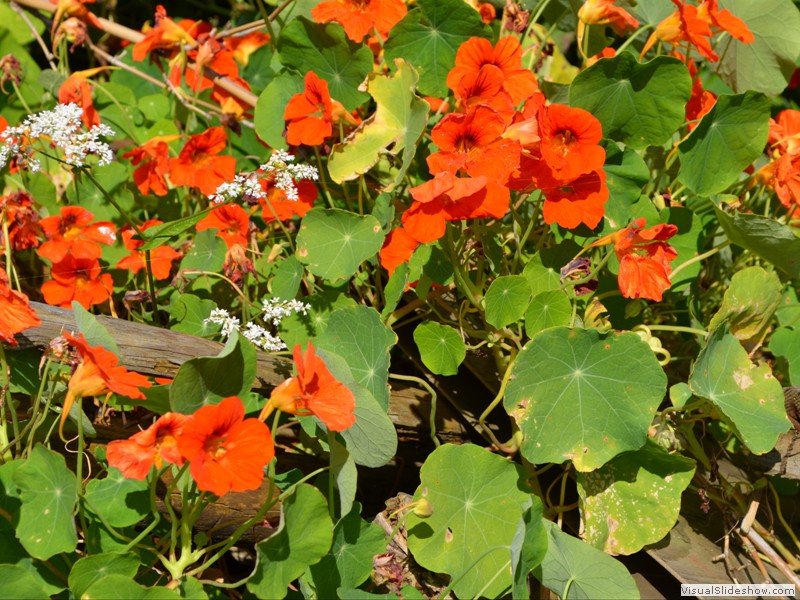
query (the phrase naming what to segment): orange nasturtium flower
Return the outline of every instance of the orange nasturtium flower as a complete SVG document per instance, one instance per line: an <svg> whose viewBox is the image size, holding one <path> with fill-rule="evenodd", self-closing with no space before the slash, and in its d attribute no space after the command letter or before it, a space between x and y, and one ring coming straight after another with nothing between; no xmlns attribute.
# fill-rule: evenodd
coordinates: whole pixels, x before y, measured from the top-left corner
<svg viewBox="0 0 800 600"><path fill-rule="evenodd" d="M74 72L63 82L59 89L58 96L58 101L63 104L76 103L83 109L82 121L89 130L92 126L101 124L101 117L93 105L91 88L88 81L88 77L103 69L92 69L85 71Z"/></svg>
<svg viewBox="0 0 800 600"><path fill-rule="evenodd" d="M754 36L746 24L739 18L735 16L726 9L719 10L718 5L718 0L704 0L698 7L698 17L708 23L712 29L728 32L734 38L744 43L751 43L755 40Z"/></svg>
<svg viewBox="0 0 800 600"><path fill-rule="evenodd" d="M14 250L21 250L39 247L42 231L37 210L33 207L33 198L28 192L20 191L0 197L0 247L5 247L4 234L3 229L7 228L10 247Z"/></svg>
<svg viewBox="0 0 800 600"><path fill-rule="evenodd" d="M177 437L178 451L190 464L190 472L199 489L222 496L230 491L234 492L257 489L263 480L265 466L274 458L274 446L269 429L264 423L254 418L244 419L244 405L238 397L229 397L214 405L205 405L195 412L184 425L181 434Z"/></svg>
<svg viewBox="0 0 800 600"><path fill-rule="evenodd" d="M649 49L659 40L683 49L686 54L693 45L700 54L710 62L717 62L720 58L713 50L710 43L712 32L709 23L698 15L698 7L684 4L684 0L671 0L676 7L676 11L661 21L646 42L640 56L644 56Z"/></svg>
<svg viewBox="0 0 800 600"><path fill-rule="evenodd" d="M456 90L462 78L468 75L476 73L485 65L494 65L502 71L504 79L503 88L510 96L515 105L530 97L539 89L535 74L531 71L522 67L522 48L517 38L512 36L505 36L499 40L496 46L492 47L491 42L483 38L471 38L460 46L457 52L454 68L447 74L447 85L452 90Z"/></svg>
<svg viewBox="0 0 800 600"><path fill-rule="evenodd" d="M385 39L392 27L406 15L407 8L403 0L330 0L319 3L310 13L317 23L327 23L333 21L340 23L349 39L355 42L362 42L365 36L374 33L374 29Z"/></svg>
<svg viewBox="0 0 800 600"><path fill-rule="evenodd" d="M15 334L40 325L41 321L36 314L35 310L30 307L27 296L10 288L8 278L4 269L0 268L0 341L16 346Z"/></svg>
<svg viewBox="0 0 800 600"><path fill-rule="evenodd" d="M296 94L291 98L284 111L284 118L288 123L286 135L287 142L292 145L306 145L313 146L322 144L326 138L332 134L333 112L333 102L330 96L327 81L318 77L312 70L306 74L304 92Z"/></svg>
<svg viewBox="0 0 800 600"><path fill-rule="evenodd" d="M602 128L600 122L589 112L579 108L574 108L559 104L553 104L546 107L540 119L541 155L550 168L554 178L564 181L572 181L580 175L601 169L605 161L605 151L599 144L602 137Z"/></svg>
<svg viewBox="0 0 800 600"><path fill-rule="evenodd" d="M591 246L614 244L614 250L619 262L618 283L623 296L627 298L644 298L661 301L663 292L671 287L670 276L672 271L671 262L677 258L677 252L666 242L679 231L675 225L661 224L645 229L646 221L640 217L631 226L606 236L595 242Z"/></svg>
<svg viewBox="0 0 800 600"><path fill-rule="evenodd" d="M181 137L177 135L155 136L143 144L123 154L121 158L130 158L131 164L139 167L133 171L134 182L142 194L146 195L151 193L157 196L163 196L167 194L169 189L165 177L169 172L169 150L168 143Z"/></svg>
<svg viewBox="0 0 800 600"><path fill-rule="evenodd" d="M195 43L195 39L192 34L199 23L194 21L185 20L178 24L168 17L165 8L161 5L157 5L155 16L155 26L144 33L144 38L134 44L132 55L134 61L142 61L151 51L164 49L169 50L179 50L182 44L190 45Z"/></svg>
<svg viewBox="0 0 800 600"><path fill-rule="evenodd" d="M40 226L49 240L41 245L37 251L40 256L56 263L63 261L68 254L77 259L97 259L102 255L102 249L98 243L112 245L116 239L116 227L113 223L105 221L93 223L94 214L79 206L65 206L60 209L60 215L47 217L40 221Z"/></svg>
<svg viewBox="0 0 800 600"><path fill-rule="evenodd" d="M177 438L181 434L184 424L190 417L179 413L168 412L157 419L155 423L148 428L133 435L128 440L116 440L109 443L107 447L107 459L110 466L118 468L126 478L144 480L152 467L162 468L165 462L181 466L184 462L184 458L179 452L177 446Z"/></svg>
<svg viewBox="0 0 800 600"><path fill-rule="evenodd" d="M255 31L241 36L232 36L225 38L224 43L227 49L231 51L236 62L243 66L247 66L250 57L255 51L269 43L271 37L267 33Z"/></svg>
<svg viewBox="0 0 800 600"><path fill-rule="evenodd" d="M249 237L250 221L248 214L241 206L234 204L219 206L211 210L208 215L196 224L197 232L213 228L219 231L219 237L224 240L229 249L236 244L247 246Z"/></svg>
<svg viewBox="0 0 800 600"><path fill-rule="evenodd" d="M72 375L68 384L68 390L62 411L59 428L60 434L63 429L63 425L76 399L91 396L99 396L113 392L134 399L144 399L145 395L139 388L149 388L152 384L147 378L140 374L129 371L118 364L119 360L115 354L100 346L90 346L81 333L76 337L69 334L64 334L67 340L77 351L80 357L80 362Z"/></svg>
<svg viewBox="0 0 800 600"><path fill-rule="evenodd" d="M635 29L639 26L639 22L625 10L615 5L616 0L586 0L579 10L577 14L580 23L578 31L582 31L584 25L610 25L617 34L622 34L627 31L631 31Z"/></svg>
<svg viewBox="0 0 800 600"><path fill-rule="evenodd" d="M117 263L116 268L130 270L134 275L146 267L146 261L145 252L138 249L144 245L144 241L132 239L136 232L131 228L127 227L120 232L125 246L132 254L123 258ZM172 262L181 258L182 253L168 246L160 246L150 251L152 272L155 279L162 280L169 278L172 266ZM164 223L160 220L152 219L142 224L139 228L143 231L149 228Z"/></svg>
<svg viewBox="0 0 800 600"><path fill-rule="evenodd" d="M101 268L98 259L76 258L72 255L67 255L63 260L53 265L51 272L52 280L44 283L41 288L45 301L49 304L69 309L73 300L79 302L84 308L88 309L93 305L102 303L110 297L113 290L113 282L111 276L106 273L101 274Z"/></svg>
<svg viewBox="0 0 800 600"><path fill-rule="evenodd" d="M225 155L218 155L226 148L227 136L222 127L213 127L202 133L192 136L181 151L179 157L170 159L170 179L174 185L184 185L197 188L206 196L214 194L219 185L233 180L235 175L236 161L234 157Z"/></svg>
<svg viewBox="0 0 800 600"><path fill-rule="evenodd" d="M321 358L316 355L315 350L310 341L304 356L300 344L295 346L293 356L297 371L297 376L288 379L274 389L259 418L263 421L274 409L301 416L316 415L329 430L340 432L355 424L355 398L352 391L334 377Z"/></svg>

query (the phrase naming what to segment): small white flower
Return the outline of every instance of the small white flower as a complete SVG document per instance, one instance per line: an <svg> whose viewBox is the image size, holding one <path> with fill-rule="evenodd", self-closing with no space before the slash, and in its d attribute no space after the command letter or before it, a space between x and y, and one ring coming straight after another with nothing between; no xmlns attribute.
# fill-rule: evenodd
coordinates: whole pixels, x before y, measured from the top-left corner
<svg viewBox="0 0 800 600"><path fill-rule="evenodd" d="M41 170L41 162L33 156L36 149L32 144L39 139L51 147L60 148L64 154L64 161L72 166L83 167L88 155L96 155L100 166L110 164L114 158L114 152L108 144L100 140L101 137L112 137L116 135L111 128L103 124L93 126L87 131L83 130L81 107L74 103L57 105L54 109L27 116L20 125L8 128L0 134L2 145L0 149L0 169L15 158L20 168L34 172Z"/></svg>
<svg viewBox="0 0 800 600"><path fill-rule="evenodd" d="M218 308L215 308L204 321L205 324L212 323L223 325L222 326L221 334L226 338L230 337L234 331L239 331L240 327L240 322L238 318L230 316L227 310Z"/></svg>
<svg viewBox="0 0 800 600"><path fill-rule="evenodd" d="M264 319L271 322L276 327L279 325L282 319L294 313L301 313L305 315L311 306L297 300L283 301L279 299L265 299L262 303L262 311L264 315Z"/></svg>

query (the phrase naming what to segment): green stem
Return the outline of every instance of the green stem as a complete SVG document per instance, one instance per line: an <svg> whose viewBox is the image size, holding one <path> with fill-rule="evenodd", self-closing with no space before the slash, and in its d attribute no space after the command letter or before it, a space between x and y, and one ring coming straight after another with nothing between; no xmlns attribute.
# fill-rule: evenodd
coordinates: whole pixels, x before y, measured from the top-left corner
<svg viewBox="0 0 800 600"><path fill-rule="evenodd" d="M731 244L732 243L728 240L706 252L692 258L677 266L670 275L670 280L674 281L677 273L691 265L702 261L719 252Z"/></svg>
<svg viewBox="0 0 800 600"><path fill-rule="evenodd" d="M457 286L467 298L473 306L481 310L480 301L481 295L472 282L464 271L464 267L458 255L452 235L452 231L451 227L447 226L445 239L451 256L451 263L454 268L454 276Z"/></svg>
<svg viewBox="0 0 800 600"><path fill-rule="evenodd" d="M497 545L499 546L494 546L487 549L478 556L469 564L465 570L456 577L452 578L448 586L439 594L438 599L441 600L447 598L456 584L468 573L472 571L477 564L485 557L489 554L498 550L508 550L508 545ZM502 570L509 565L507 563Z"/></svg>
<svg viewBox="0 0 800 600"><path fill-rule="evenodd" d="M704 337L708 337L709 333L708 331L684 326L664 325L647 325L648 329L655 331L664 331L683 332Z"/></svg>
<svg viewBox="0 0 800 600"><path fill-rule="evenodd" d="M508 364L496 396L480 416L478 420L478 424L488 436L496 447L502 451L511 454L517 452L518 447L515 442L510 446L506 446L498 441L489 427L485 425L485 420L494 409L502 400L504 396L506 387L510 379L512 369L515 361L511 360ZM512 439L516 441L516 437Z"/></svg>
<svg viewBox="0 0 800 600"><path fill-rule="evenodd" d="M618 55L622 53L641 33L650 29L654 26L650 24L646 24L637 30L624 42L616 50L616 54Z"/></svg>
<svg viewBox="0 0 800 600"><path fill-rule="evenodd" d="M313 148L316 158L318 169L319 181L321 185L328 204L330 208L336 208L336 207L326 181L325 170L323 166L322 159L318 146L313 146Z"/></svg>
<svg viewBox="0 0 800 600"><path fill-rule="evenodd" d="M333 455L332 448L335 441L335 432L328 429L327 438L329 449L329 459L328 482L328 494L329 514L333 522L336 523L335 508L335 493L333 465Z"/></svg>
<svg viewBox="0 0 800 600"><path fill-rule="evenodd" d="M437 395L433 387L427 382L419 377L389 373L389 378L406 381L414 382L425 388L431 396L431 407L429 419L430 435L436 449L440 446L440 442L436 436L436 421Z"/></svg>
<svg viewBox="0 0 800 600"><path fill-rule="evenodd" d="M16 412L15 403L10 392L10 367L7 361L3 346L0 343L0 369L2 372L2 377L0 377L0 390L2 390L3 396L0 400L4 412L7 409L11 417L13 437L13 442L7 445L12 445L16 446L16 452L19 453L21 445L19 424ZM5 427L5 419L1 416L3 420L0 426Z"/></svg>

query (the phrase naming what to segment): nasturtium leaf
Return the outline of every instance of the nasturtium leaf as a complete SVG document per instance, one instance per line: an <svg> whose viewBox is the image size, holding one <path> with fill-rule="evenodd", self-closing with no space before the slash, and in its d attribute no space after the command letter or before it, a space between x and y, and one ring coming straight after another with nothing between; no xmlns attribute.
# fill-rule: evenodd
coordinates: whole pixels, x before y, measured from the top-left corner
<svg viewBox="0 0 800 600"><path fill-rule="evenodd" d="M118 345L105 326L98 320L96 316L87 311L79 302L73 300L72 305L73 314L80 333L84 336L89 345L94 346L101 346L107 350L117 355L120 353Z"/></svg>
<svg viewBox="0 0 800 600"><path fill-rule="evenodd" d="M219 236L217 231L213 229L207 229L199 232L195 235L191 249L186 253L181 261L180 266L181 270L216 272L220 272L223 267L227 250L227 246L224 240Z"/></svg>
<svg viewBox="0 0 800 600"><path fill-rule="evenodd" d="M621 0L618 4L638 19L641 25L649 24L654 27L671 14L675 12L675 5L668 0Z"/></svg>
<svg viewBox="0 0 800 600"><path fill-rule="evenodd" d="M800 278L800 241L791 228L770 218L754 214L737 214L730 216L721 209L715 206L715 210L720 225L730 241L735 244L749 250L777 267L795 279Z"/></svg>
<svg viewBox="0 0 800 600"><path fill-rule="evenodd" d="M178 600L181 599L177 592L162 586L146 588L140 585L129 576L117 573L112 573L95 581L83 594L82 599L87 600Z"/></svg>
<svg viewBox="0 0 800 600"><path fill-rule="evenodd" d="M42 560L46 560L59 553L73 551L77 545L77 534L74 521L73 512L78 498L76 477L66 466L64 457L40 445L36 445L28 459L13 474L13 480L18 488L21 504L16 532L19 540L32 557Z"/></svg>
<svg viewBox="0 0 800 600"><path fill-rule="evenodd" d="M46 594L45 598L55 597L68 586L63 577L63 573L69 572L72 562L77 558L74 553L58 555L45 562L31 558L15 536L13 530L0 531L0 565L16 565L31 574L39 587L44 590Z"/></svg>
<svg viewBox="0 0 800 600"><path fill-rule="evenodd" d="M368 467L375 468L385 465L396 453L398 440L394 426L386 411L367 388L355 381L345 358L332 352L320 349L319 354L335 378L341 382L354 393L356 405L354 413L356 421L353 425L341 432L348 450L356 464Z"/></svg>
<svg viewBox="0 0 800 600"><path fill-rule="evenodd" d="M754 43L744 44L729 35L722 36L714 50L720 57L720 62L709 65L719 74L720 78L736 92L754 90L770 95L778 95L784 90L796 68L796 62L800 49L800 36L796 35L800 28L800 12L792 0L761 0L757 3L746 0L720 0L719 8L728 10L744 21L755 37Z"/></svg>
<svg viewBox="0 0 800 600"><path fill-rule="evenodd" d="M586 543L561 531L555 523L545 520L543 522L548 534L548 543L547 552L540 566L534 570L535 577L546 587L565 600L577 600L603 598L638 599L640 594L635 582L625 566L614 558Z"/></svg>
<svg viewBox="0 0 800 600"><path fill-rule="evenodd" d="M524 315L531 298L531 291L526 277L522 275L507 275L496 278L489 287L485 295L486 317L486 322L498 329L517 321Z"/></svg>
<svg viewBox="0 0 800 600"><path fill-rule="evenodd" d="M698 195L708 195L721 192L738 179L744 169L762 154L768 136L770 109L770 100L762 94L755 92L748 92L738 95L720 95L711 110L702 118L695 129L677 146L681 163L678 178Z"/></svg>
<svg viewBox="0 0 800 600"><path fill-rule="evenodd" d="M304 79L303 75L287 72L279 74L273 79L269 83L260 95L254 110L254 125L257 136L271 147L277 149L282 149L288 146L283 134L286 124L282 114L293 95L304 92Z"/></svg>
<svg viewBox="0 0 800 600"><path fill-rule="evenodd" d="M669 397L673 406L677 408L682 408L693 396L691 389L686 382L678 382L669 387Z"/></svg>
<svg viewBox="0 0 800 600"><path fill-rule="evenodd" d="M335 144L328 160L328 170L332 179L338 183L354 179L374 166L383 152L390 150L394 156L402 152L402 161L386 191L393 189L403 178L414 157L417 144L426 127L429 105L415 94L418 76L413 67L401 59L397 59L394 73L387 75L379 73L370 74L367 81L367 90L376 103L376 111L341 143Z"/></svg>
<svg viewBox="0 0 800 600"><path fill-rule="evenodd" d="M417 87L421 94L441 98L445 97L449 94L446 82L447 74L453 68L457 51L460 45L472 37L490 38L490 31L483 23L477 11L460 0L418 0L417 7L412 10L392 29L384 47L386 60L401 58L415 66L420 78Z"/></svg>
<svg viewBox="0 0 800 600"><path fill-rule="evenodd" d="M20 496L16 483L14 481L14 474L18 468L24 464L24 460L12 460L7 459L8 461L0 465L0 508L10 517L6 518L0 518L0 532L13 531L18 522L21 503Z"/></svg>
<svg viewBox="0 0 800 600"><path fill-rule="evenodd" d="M668 241L678 254L677 259L671 263L673 271L682 264L697 257L700 253L705 236L701 219L691 209L681 206L672 206L661 210L660 217L663 222L674 225L678 228L678 233ZM702 267L702 262L696 262L683 268L672 280L671 290L675 292L687 287L696 281ZM648 226L657 224L648 222Z"/></svg>
<svg viewBox="0 0 800 600"><path fill-rule="evenodd" d="M693 393L708 400L717 407L736 429L745 445L755 454L763 454L774 448L778 436L789 429L790 425L784 406L784 396L781 385L772 375L769 365L763 364L757 366L751 362L745 350L737 339L729 333L727 324L722 324L710 336L692 368L689 383Z"/></svg>
<svg viewBox="0 0 800 600"><path fill-rule="evenodd" d="M781 357L786 361L787 368L788 383L794 386L800 386L800 331L789 327L779 327L772 333L769 343L769 350L774 356Z"/></svg>
<svg viewBox="0 0 800 600"><path fill-rule="evenodd" d="M331 551L320 561L309 569L319 598L335 598L337 587L354 588L366 580L372 570L374 557L384 551L387 543L385 533L379 526L366 522L360 516L361 506L357 501L348 513L338 521L334 529Z"/></svg>
<svg viewBox="0 0 800 600"><path fill-rule="evenodd" d="M140 563L138 558L135 554L127 553L108 553L88 556L82 558L76 562L70 572L68 577L69 587L75 598L82 598L84 593L88 589L97 581L109 575L114 574L122 575L131 578L136 575Z"/></svg>
<svg viewBox="0 0 800 600"><path fill-rule="evenodd" d="M543 519L543 505L541 500L536 496L531 495L526 507L520 519L514 539L511 545L512 571L513 578L512 591L513 600L528 600L531 596L528 581L528 575L530 571L541 564L547 550L547 533L542 523Z"/></svg>
<svg viewBox="0 0 800 600"><path fill-rule="evenodd" d="M271 290L273 297L286 301L294 299L298 292L302 281L303 271L302 265L295 256L290 256L280 261L271 281Z"/></svg>
<svg viewBox="0 0 800 600"><path fill-rule="evenodd" d="M297 238L296 257L315 275L333 281L346 280L355 273L362 262L376 255L383 243L385 235L376 218L370 215L358 215L344 210L315 208L308 212L303 219Z"/></svg>
<svg viewBox="0 0 800 600"><path fill-rule="evenodd" d="M219 332L222 326L218 323L206 322L211 313L217 306L214 301L207 299L202 299L193 294L186 293L174 296L169 307L170 317L176 322L170 329L200 337L207 337Z"/></svg>
<svg viewBox="0 0 800 600"><path fill-rule="evenodd" d="M382 322L378 313L373 309L363 306L355 306L337 309L329 315L326 329L314 340L315 346L339 355L345 359L356 381L368 389L385 411L388 407L389 397L388 379L389 361L389 351L396 342L397 338L393 331Z"/></svg>
<svg viewBox="0 0 800 600"><path fill-rule="evenodd" d="M691 78L685 65L676 58L661 56L641 65L631 53L622 53L614 58L602 59L579 74L570 85L570 105L589 111L601 121L604 137L623 142L633 149L641 149L653 145L660 145L668 141L685 120L685 105L691 95Z"/></svg>
<svg viewBox="0 0 800 600"><path fill-rule="evenodd" d="M254 346L235 331L218 355L209 357L199 357L188 360L181 366L170 386L170 404L173 411L185 414L192 414L201 407L208 404L215 404L230 396L244 397L249 393L256 374L257 355Z"/></svg>
<svg viewBox="0 0 800 600"><path fill-rule="evenodd" d="M539 332L550 327L565 326L569 324L572 312L572 306L565 293L560 290L542 292L533 297L525 313L525 328L528 336L532 337Z"/></svg>
<svg viewBox="0 0 800 600"><path fill-rule="evenodd" d="M426 569L447 574L456 582L453 589L458 598L499 597L512 585L510 551L525 504L531 495L524 489L525 473L519 466L472 444L458 445L444 444L428 456L420 471L420 485L414 495L414 500L426 499L432 506L433 514L425 519L410 513L407 522L409 547L416 561Z"/></svg>
<svg viewBox="0 0 800 600"><path fill-rule="evenodd" d="M36 579L34 575L24 568L18 565L2 564L0 567L0 579L3 583L0 587L0 599L4 600L33 599L38 599L49 598L50 594L46 592L40 582Z"/></svg>
<svg viewBox="0 0 800 600"><path fill-rule="evenodd" d="M344 445L335 439L329 443L330 461L330 470L328 474L334 476L336 487L339 493L339 504L341 513L345 514L349 513L353 506L357 488L357 481L358 477L356 465L352 455Z"/></svg>
<svg viewBox="0 0 800 600"><path fill-rule="evenodd" d="M138 98L137 105L138 108L148 121L154 122L162 118L166 115L170 114L170 102L168 98L162 94L151 94Z"/></svg>
<svg viewBox="0 0 800 600"><path fill-rule="evenodd" d="M111 527L122 527L134 525L147 516L150 511L150 504L149 487L146 481L126 478L117 468L111 467L105 479L93 479L87 484L85 498L91 510L98 513Z"/></svg>
<svg viewBox="0 0 800 600"><path fill-rule="evenodd" d="M709 330L715 329L727 321L731 333L743 342L757 337L760 339L766 328L770 325L772 318L782 299L782 285L777 275L758 266L749 266L734 274L725 293L720 307L709 323Z"/></svg>
<svg viewBox="0 0 800 600"><path fill-rule="evenodd" d="M666 391L666 377L652 351L637 334L631 332L602 334L596 330L570 329L563 326L541 331L520 351L512 368L512 375L507 387L504 400L505 409L516 421L523 434L521 453L531 462L538 463L572 461L578 471L589 471L598 468L619 453L638 449L645 443L648 429L656 410Z"/></svg>
<svg viewBox="0 0 800 600"><path fill-rule="evenodd" d="M294 313L282 319L278 329L280 336L284 341L289 349L293 349L296 344L305 345L308 340L322 333L327 326L329 315L334 311L340 308L356 306L355 300L345 295L332 291L326 291L302 298L304 302L312 307L304 313Z"/></svg>
<svg viewBox="0 0 800 600"><path fill-rule="evenodd" d="M537 253L530 260L523 269L522 274L527 280L532 293L534 296L547 291L559 290L561 285L560 276L553 268L543 265L541 254Z"/></svg>
<svg viewBox="0 0 800 600"><path fill-rule="evenodd" d="M342 103L348 111L354 110L369 98L366 94L357 89L372 70L373 64L373 54L366 44L355 44L347 38L343 29L338 23L330 23L326 25L315 23L303 17L299 17L288 24L283 29L278 40L278 49L281 62L287 67L303 75L310 71L328 82L330 96Z"/></svg>
<svg viewBox="0 0 800 600"><path fill-rule="evenodd" d="M603 144L606 149L606 161L603 168L607 176L607 185L610 194L609 199L605 206L605 217L612 229L617 229L627 226L633 216L631 210L632 205L638 201L644 186L650 179L650 170L640 155L631 148L619 149L617 142L607 141Z"/></svg>
<svg viewBox="0 0 800 600"><path fill-rule="evenodd" d="M403 295L409 283L409 272L410 270L408 262L404 262L395 269L384 288L384 299L385 297L384 307L381 313L381 317L384 321L388 319L396 308Z"/></svg>
<svg viewBox="0 0 800 600"><path fill-rule="evenodd" d="M691 481L695 470L694 461L676 454L670 454L653 442L649 441L639 450L619 455L595 471L578 474L578 491L581 501L582 521L584 525L584 540L609 554L632 554L647 545L661 540L675 525L680 511L681 494Z"/></svg>
<svg viewBox="0 0 800 600"><path fill-rule="evenodd" d="M329 516L327 503L321 493L310 485L302 484L282 503L281 514L281 521L277 531L268 538L256 544L257 557L255 569L247 582L247 588L259 598L270 598L281 599L286 596L288 585L327 554L331 545L333 526Z"/></svg>
<svg viewBox="0 0 800 600"><path fill-rule="evenodd" d="M208 600L209 596L204 589L202 583L194 577L183 576L177 590L181 597L190 600Z"/></svg>
<svg viewBox="0 0 800 600"><path fill-rule="evenodd" d="M453 328L433 322L426 322L421 324L414 330L413 337L419 350L422 361L431 372L438 375L457 375L459 366L466 356L466 346L460 334Z"/></svg>

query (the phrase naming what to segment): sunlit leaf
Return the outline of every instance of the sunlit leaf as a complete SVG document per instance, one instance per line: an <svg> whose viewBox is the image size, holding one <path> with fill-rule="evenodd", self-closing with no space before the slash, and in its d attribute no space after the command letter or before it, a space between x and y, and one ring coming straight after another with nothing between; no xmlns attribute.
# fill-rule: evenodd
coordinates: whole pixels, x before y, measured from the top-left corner
<svg viewBox="0 0 800 600"><path fill-rule="evenodd" d="M455 329L433 322L425 322L416 327L413 334L414 340L420 352L421 358L426 367L436 374L441 375L454 375L458 373L458 368L466 356L466 346L461 336Z"/></svg>
<svg viewBox="0 0 800 600"><path fill-rule="evenodd" d="M95 582L111 574L118 574L131 578L136 575L140 564L138 557L133 554L111 553L93 555L82 558L75 563L69 574L69 588L76 598L81 598L86 590L90 588Z"/></svg>
<svg viewBox="0 0 800 600"><path fill-rule="evenodd" d="M569 324L572 312L572 305L563 290L541 292L533 297L525 313L525 328L528 336L532 337L539 332L550 327L565 326Z"/></svg>
<svg viewBox="0 0 800 600"><path fill-rule="evenodd" d="M106 477L102 479L93 479L87 484L85 497L91 509L105 519L108 524L114 527L123 527L136 524L148 515L150 511L149 487L146 482L127 478L117 469L111 466Z"/></svg>
<svg viewBox="0 0 800 600"><path fill-rule="evenodd" d="M517 321L524 315L530 301L531 295L530 287L526 278L521 275L498 276L491 284L485 295L486 313L486 320L489 324L498 329Z"/></svg>
<svg viewBox="0 0 800 600"><path fill-rule="evenodd" d="M726 320L732 334L742 341L761 336L769 325L775 312L782 300L782 284L775 273L769 272L758 266L749 266L735 273L725 291L722 302L717 313L712 317L708 329L713 330Z"/></svg>

